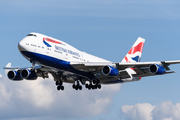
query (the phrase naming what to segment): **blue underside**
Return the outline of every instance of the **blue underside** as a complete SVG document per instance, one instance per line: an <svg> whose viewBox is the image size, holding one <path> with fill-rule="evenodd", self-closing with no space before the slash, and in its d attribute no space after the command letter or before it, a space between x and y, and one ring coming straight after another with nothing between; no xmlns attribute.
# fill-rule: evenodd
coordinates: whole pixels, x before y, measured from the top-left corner
<svg viewBox="0 0 180 120"><path fill-rule="evenodd" d="M61 70L69 71L74 73L77 74L85 76L91 79L95 78L94 77L94 75L93 74L81 71L78 70L73 68L70 64L70 62L61 60L56 58L45 55L32 52L22 51L20 52L25 56L30 59L32 59L37 62L43 65L44 65L55 68Z"/></svg>

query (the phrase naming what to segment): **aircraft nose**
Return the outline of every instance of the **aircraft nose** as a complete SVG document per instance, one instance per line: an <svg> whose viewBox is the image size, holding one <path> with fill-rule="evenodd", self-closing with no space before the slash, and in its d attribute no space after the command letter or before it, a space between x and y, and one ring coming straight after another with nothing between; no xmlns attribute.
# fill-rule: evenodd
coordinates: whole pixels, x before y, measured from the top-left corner
<svg viewBox="0 0 180 120"><path fill-rule="evenodd" d="M25 44L27 44L23 41L25 40L21 40L18 44L18 47L19 51L24 51L25 49Z"/></svg>

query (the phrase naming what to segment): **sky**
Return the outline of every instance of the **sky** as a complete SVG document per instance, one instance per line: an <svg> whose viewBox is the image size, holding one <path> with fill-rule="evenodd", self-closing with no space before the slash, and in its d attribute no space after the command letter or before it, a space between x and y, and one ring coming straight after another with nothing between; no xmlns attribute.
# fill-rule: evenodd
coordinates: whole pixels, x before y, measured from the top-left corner
<svg viewBox="0 0 180 120"><path fill-rule="evenodd" d="M180 0L97 0L38 0L25 1L23 0L0 0L0 28L1 44L0 51L1 55L0 70L0 119L13 120L55 120L59 119L74 120L110 120L108 119L117 120L180 120L180 78L180 65L171 65L170 68L177 72L172 74L142 78L142 81L113 85L103 85L101 90L89 91L83 87L83 91L77 91L73 90L71 84L65 84L65 91L57 91L52 76L48 79L39 79L35 81L25 81L15 82L8 79L3 68L7 63L11 62L12 66L27 67L32 65L19 53L17 46L18 42L31 32L38 32L61 40L83 51L114 62L120 62L139 36L146 39L141 61L152 61L180 60L179 52L180 50Z"/></svg>

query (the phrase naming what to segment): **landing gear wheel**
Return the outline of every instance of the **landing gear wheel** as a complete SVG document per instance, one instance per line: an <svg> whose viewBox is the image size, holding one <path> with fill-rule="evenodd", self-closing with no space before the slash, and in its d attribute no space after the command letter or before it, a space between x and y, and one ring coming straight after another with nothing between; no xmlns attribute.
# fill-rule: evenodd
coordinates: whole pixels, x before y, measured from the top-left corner
<svg viewBox="0 0 180 120"><path fill-rule="evenodd" d="M76 86L75 85L74 83L72 86L74 90Z"/></svg>
<svg viewBox="0 0 180 120"><path fill-rule="evenodd" d="M78 90L78 86L77 87L76 85L75 90Z"/></svg>
<svg viewBox="0 0 180 120"><path fill-rule="evenodd" d="M58 86L57 88L58 92L61 88L61 86Z"/></svg>
<svg viewBox="0 0 180 120"><path fill-rule="evenodd" d="M80 84L79 89L80 90L82 90L82 86Z"/></svg>
<svg viewBox="0 0 180 120"><path fill-rule="evenodd" d="M91 90L91 86L89 84L88 89Z"/></svg>
<svg viewBox="0 0 180 120"><path fill-rule="evenodd" d="M95 84L94 89L97 89L97 85L96 86Z"/></svg>
<svg viewBox="0 0 180 120"><path fill-rule="evenodd" d="M87 84L84 86L87 88L90 86Z"/></svg>
<svg viewBox="0 0 180 120"><path fill-rule="evenodd" d="M60 90L64 90L64 86L59 87L62 89Z"/></svg>
<svg viewBox="0 0 180 120"><path fill-rule="evenodd" d="M101 88L101 86L100 84L97 86L100 90Z"/></svg>

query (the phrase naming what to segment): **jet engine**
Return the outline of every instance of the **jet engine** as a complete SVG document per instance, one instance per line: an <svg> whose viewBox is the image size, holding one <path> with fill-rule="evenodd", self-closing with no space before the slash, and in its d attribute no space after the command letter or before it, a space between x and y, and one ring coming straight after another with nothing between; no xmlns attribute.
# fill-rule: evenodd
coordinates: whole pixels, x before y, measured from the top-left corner
<svg viewBox="0 0 180 120"><path fill-rule="evenodd" d="M150 65L149 69L151 73L158 74L164 74L166 71L164 67L160 65L156 64L151 64L153 65Z"/></svg>
<svg viewBox="0 0 180 120"><path fill-rule="evenodd" d="M25 79L30 80L36 80L37 79L37 75L35 71L34 70L24 69L26 70L22 70L20 73L20 76Z"/></svg>
<svg viewBox="0 0 180 120"><path fill-rule="evenodd" d="M20 81L24 79L20 76L20 72L18 71L12 70L7 73L8 78L15 81Z"/></svg>
<svg viewBox="0 0 180 120"><path fill-rule="evenodd" d="M105 66L102 68L102 73L105 75L113 76L117 76L119 73L119 71L115 68L111 66L107 66L109 65Z"/></svg>

